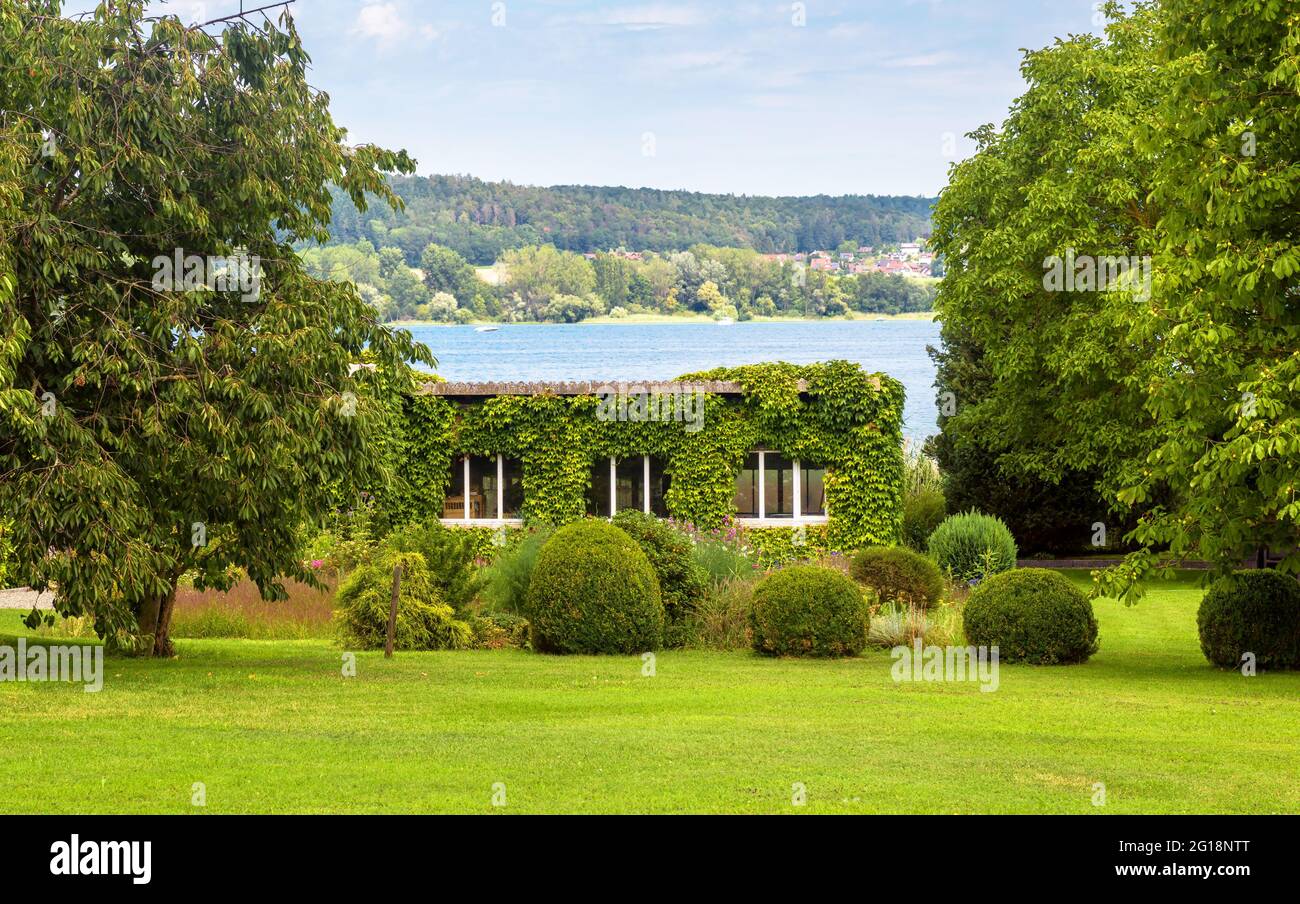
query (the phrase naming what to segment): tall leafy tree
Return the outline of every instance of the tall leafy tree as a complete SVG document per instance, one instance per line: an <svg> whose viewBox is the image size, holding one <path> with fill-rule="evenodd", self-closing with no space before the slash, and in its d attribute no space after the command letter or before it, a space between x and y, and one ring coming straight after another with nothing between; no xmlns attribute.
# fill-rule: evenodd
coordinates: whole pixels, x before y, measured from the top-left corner
<svg viewBox="0 0 1300 904"><path fill-rule="evenodd" d="M979 152L956 166L936 206L933 245L947 262L937 301L948 347L938 356L942 379L940 457L956 483L955 498L985 498L984 506L1000 509L1053 546L1072 536L1085 543L1106 510L1090 486L1095 480L1113 505L1128 463L1144 459L1161 430L1156 415L1145 408L1141 376L1151 371L1153 336L1140 343L1131 342L1131 319L1142 309L1144 263L1154 248L1152 229L1158 215L1149 201L1156 166L1151 151L1140 148L1141 127L1168 88L1166 72L1156 64L1154 38L1161 10L1154 4L1140 4L1128 15L1112 4L1107 40L1088 35L1072 37L1026 55L1021 70L1029 86L999 130L988 125L974 133ZM1102 257L1134 264L1136 283L1103 286L1080 279L1056 284L1050 279L1054 260L1074 275ZM1029 521L1027 513L1055 493L1054 518L1063 521L1054 531ZM1108 526L1118 534L1131 513L1122 510Z"/></svg>
<svg viewBox="0 0 1300 904"><path fill-rule="evenodd" d="M1170 90L1160 98L1155 125L1142 133L1145 149L1159 160L1151 198L1159 211L1155 290L1151 302L1133 317L1127 343L1155 351L1152 365L1129 382L1143 393L1143 413L1160 424L1158 439L1145 459L1127 471L1118 498L1131 503L1150 502L1164 485L1176 489L1178 504L1157 507L1137 532L1144 544L1168 546L1177 556L1203 556L1227 569L1262 547L1283 553L1282 569L1300 573L1300 244L1300 9L1285 0L1167 0L1158 35L1160 61L1171 76ZM1123 591L1151 565L1150 555L1139 555L1110 584Z"/></svg>
<svg viewBox="0 0 1300 904"><path fill-rule="evenodd" d="M0 1L0 311L0 510L11 516L16 569L38 589L57 587L61 613L91 616L103 636L135 635L155 654L168 654L171 610L180 575L192 571L199 587L226 588L241 568L272 598L283 597L282 578L311 579L297 555L296 530L349 488L384 486L392 474L385 455L393 412L373 383L407 379L406 361L431 358L406 335L383 328L350 284L311 279L293 252L293 242L326 240L334 184L363 209L366 192L395 203L382 173L413 170L409 156L368 146L352 148L329 114L327 99L305 81L309 59L288 16L254 27L238 22L210 33L172 18L146 19L143 0L104 0L90 17L62 18L60 0ZM160 280L160 263L177 255L215 258L194 270L208 285ZM230 283L210 279L232 257L241 276L260 258L259 291L230 291ZM356 369L363 357L379 368Z"/></svg>

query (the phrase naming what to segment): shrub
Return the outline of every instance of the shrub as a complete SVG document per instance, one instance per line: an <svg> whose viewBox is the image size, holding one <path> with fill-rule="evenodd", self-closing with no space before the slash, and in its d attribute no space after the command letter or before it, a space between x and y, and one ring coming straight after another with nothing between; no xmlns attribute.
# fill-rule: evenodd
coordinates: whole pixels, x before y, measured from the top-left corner
<svg viewBox="0 0 1300 904"><path fill-rule="evenodd" d="M958 581L982 580L1015 569L1018 551L1015 540L1007 526L998 518L973 511L952 516L943 521L929 538L929 553L942 570Z"/></svg>
<svg viewBox="0 0 1300 904"><path fill-rule="evenodd" d="M905 494L903 506L903 541L908 548L918 552L926 552L931 535L946 518L946 500L942 490L932 487L923 487Z"/></svg>
<svg viewBox="0 0 1300 904"><path fill-rule="evenodd" d="M528 645L529 626L526 619L507 613L491 613L473 616L470 623L473 633L473 646L477 649L525 649Z"/></svg>
<svg viewBox="0 0 1300 904"><path fill-rule="evenodd" d="M523 538L514 546L503 551L483 573L484 585L481 595L490 611L498 613L508 613L523 616L527 610L529 588L533 571L542 548L554 532L552 528L538 528Z"/></svg>
<svg viewBox="0 0 1300 904"><path fill-rule="evenodd" d="M858 655L865 646L868 620L866 606L860 589L852 580L838 571L812 566L793 566L765 577L754 590L754 601L750 616L753 648L760 653L768 655L837 657Z"/></svg>
<svg viewBox="0 0 1300 904"><path fill-rule="evenodd" d="M871 548L858 551L851 560L850 573L854 579L875 591L883 601L928 608L941 601L944 590L944 578L939 568L930 558L905 548Z"/></svg>
<svg viewBox="0 0 1300 904"><path fill-rule="evenodd" d="M962 609L956 605L946 604L926 610L917 607L887 606L872 611L868 636L868 645L890 649L900 646L910 646L919 637L925 646L947 646L964 644L964 630L962 624Z"/></svg>
<svg viewBox="0 0 1300 904"><path fill-rule="evenodd" d="M613 523L636 541L646 555L658 578L665 612L665 644L670 647L681 646L684 641L684 628L687 618L705 595L708 579L704 569L694 560L692 540L664 521L641 512L625 512L617 515Z"/></svg>
<svg viewBox="0 0 1300 904"><path fill-rule="evenodd" d="M603 654L645 652L662 646L665 616L658 579L645 553L626 532L606 522L592 519L571 524L557 531L542 549L532 573L528 595L528 609L533 647L539 652Z"/></svg>
<svg viewBox="0 0 1300 904"><path fill-rule="evenodd" d="M1281 669L1300 668L1300 587L1295 578L1275 571L1242 571L1216 581L1203 598L1198 615L1198 623L1201 647L1208 661L1222 668L1241 668L1243 654L1253 653L1259 669Z"/></svg>
<svg viewBox="0 0 1300 904"><path fill-rule="evenodd" d="M696 541L693 548L693 559L715 586L731 580L745 577L753 574L757 567L756 561L749 551L738 544L724 539L704 538Z"/></svg>
<svg viewBox="0 0 1300 904"><path fill-rule="evenodd" d="M1091 603L1084 594L1062 575L1045 569L1025 569L999 574L982 583L971 595L966 604L964 622L968 643L975 646L1000 647L1000 660L1044 665L1082 663L1098 650L1098 628Z"/></svg>
<svg viewBox="0 0 1300 904"><path fill-rule="evenodd" d="M455 618L454 610L442 601L422 556L417 553L399 553L381 557L375 562L359 566L343 584L336 599L336 616L345 642L360 649L382 649L386 642L394 566L400 563L403 569L395 631L395 644L398 649L415 650L463 649L471 646L472 634L469 624Z"/></svg>
<svg viewBox="0 0 1300 904"><path fill-rule="evenodd" d="M430 521L423 524L408 526L390 535L384 545L394 553L419 553L425 561L430 577L439 593L441 600L452 607L457 613L464 613L482 588L484 580L476 563L476 537L468 531L445 527L439 521Z"/></svg>
<svg viewBox="0 0 1300 904"><path fill-rule="evenodd" d="M753 575L729 580L710 588L687 620L686 645L698 649L730 651L751 648L750 619L754 593L758 581Z"/></svg>

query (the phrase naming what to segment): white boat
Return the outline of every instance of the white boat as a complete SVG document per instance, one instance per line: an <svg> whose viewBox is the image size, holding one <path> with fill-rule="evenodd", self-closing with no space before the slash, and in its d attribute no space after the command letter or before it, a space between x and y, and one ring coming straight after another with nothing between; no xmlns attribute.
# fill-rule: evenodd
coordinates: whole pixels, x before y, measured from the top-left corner
<svg viewBox="0 0 1300 904"><path fill-rule="evenodd" d="M500 331L500 326L489 325L487 326L481 326L476 328L475 332L480 333L492 333Z"/></svg>
<svg viewBox="0 0 1300 904"><path fill-rule="evenodd" d="M735 320L731 318L722 318L717 321L717 324L723 326L728 326L735 325Z"/></svg>

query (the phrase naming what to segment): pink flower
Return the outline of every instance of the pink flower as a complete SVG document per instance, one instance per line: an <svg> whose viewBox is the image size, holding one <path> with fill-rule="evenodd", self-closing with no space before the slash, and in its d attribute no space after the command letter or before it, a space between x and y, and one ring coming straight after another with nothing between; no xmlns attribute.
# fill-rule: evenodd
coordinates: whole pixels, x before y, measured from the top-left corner
<svg viewBox="0 0 1300 904"><path fill-rule="evenodd" d="M312 560L311 567L315 570L319 570L325 567L325 563L323 560Z"/></svg>

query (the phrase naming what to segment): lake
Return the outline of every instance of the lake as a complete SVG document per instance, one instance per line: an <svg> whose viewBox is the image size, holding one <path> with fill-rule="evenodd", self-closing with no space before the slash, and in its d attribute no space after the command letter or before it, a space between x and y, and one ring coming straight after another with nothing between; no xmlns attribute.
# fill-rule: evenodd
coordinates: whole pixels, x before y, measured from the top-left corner
<svg viewBox="0 0 1300 904"><path fill-rule="evenodd" d="M884 372L903 383L907 392L904 434L918 441L937 432L934 383L935 367L925 351L928 345L939 345L940 324L922 320L849 321L814 320L720 325L699 322L578 325L504 324L498 333L477 333L473 327L420 326L409 328L417 340L427 345L439 361L438 375L455 382L592 380L606 382L666 380L715 367L779 361L801 364L840 359L858 363L869 372Z"/></svg>

